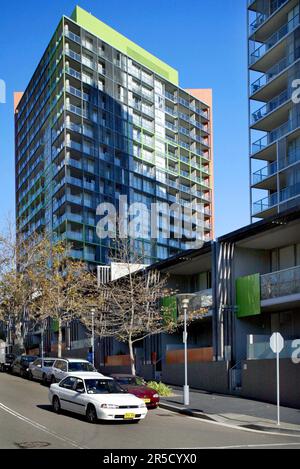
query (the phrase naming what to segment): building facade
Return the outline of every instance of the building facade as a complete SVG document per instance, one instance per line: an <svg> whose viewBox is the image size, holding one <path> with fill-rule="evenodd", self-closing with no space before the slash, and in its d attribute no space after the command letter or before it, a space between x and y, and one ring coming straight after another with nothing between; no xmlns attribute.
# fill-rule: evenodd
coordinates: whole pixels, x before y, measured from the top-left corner
<svg viewBox="0 0 300 469"><path fill-rule="evenodd" d="M249 88L250 138L250 159L251 213L252 219L262 219L298 205L300 200L300 110L299 106L300 50L299 0L248 0Z"/></svg>
<svg viewBox="0 0 300 469"><path fill-rule="evenodd" d="M43 227L57 239L65 239L72 244L71 257L82 259L94 266L108 263L109 240L100 240L95 230L99 218L96 213L99 203L111 203L119 210L120 195L127 196L128 204L139 203L150 209L151 204L158 203L191 208L191 231L201 228L203 240L213 239L214 233L213 201L212 100L211 90L183 90L178 83L178 72L77 6L72 16L62 18L25 92L16 96L15 105L16 149L16 215L18 232L27 236ZM164 236L164 214L162 209L156 220L158 231L156 240L144 234L135 241L137 250L141 253L146 265L165 258L187 248L190 234L183 231L183 237L176 236L175 215L171 216L170 237Z"/></svg>

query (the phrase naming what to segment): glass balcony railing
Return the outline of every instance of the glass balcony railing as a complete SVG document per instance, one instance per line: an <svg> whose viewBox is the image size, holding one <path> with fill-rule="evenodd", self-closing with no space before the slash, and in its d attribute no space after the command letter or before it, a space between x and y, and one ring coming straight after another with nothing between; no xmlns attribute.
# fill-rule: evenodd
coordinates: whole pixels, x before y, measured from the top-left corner
<svg viewBox="0 0 300 469"><path fill-rule="evenodd" d="M257 184L261 182L271 176L275 174L276 174L278 167L277 162L274 162L257 171L253 173L252 178L252 184Z"/></svg>
<svg viewBox="0 0 300 469"><path fill-rule="evenodd" d="M261 276L261 299L266 300L300 293L300 266L264 275Z"/></svg>
<svg viewBox="0 0 300 469"><path fill-rule="evenodd" d="M280 28L266 40L266 42L257 48L250 56L250 65L252 65L258 60L271 48L275 45L285 36L289 33L296 27L299 25L299 14L297 14L289 21Z"/></svg>
<svg viewBox="0 0 300 469"><path fill-rule="evenodd" d="M261 27L264 22L285 4L290 0L273 0L271 3L269 12L264 13L260 13L258 12L256 17L254 21L250 24L250 34L252 34L260 27ZM253 3L251 0L249 4Z"/></svg>
<svg viewBox="0 0 300 469"><path fill-rule="evenodd" d="M278 203L278 193L276 192L260 200L253 203L253 207L252 214L255 215L259 213L263 212L277 205Z"/></svg>
<svg viewBox="0 0 300 469"><path fill-rule="evenodd" d="M280 203L285 202L291 199L300 195L300 182L282 189L278 192L272 194L265 198L253 203L253 215L262 212L271 208L275 206Z"/></svg>
<svg viewBox="0 0 300 469"><path fill-rule="evenodd" d="M252 144L252 155L260 151L280 138L296 129L300 126L300 114L294 118L284 123L280 126L269 133L257 141Z"/></svg>
<svg viewBox="0 0 300 469"><path fill-rule="evenodd" d="M270 347L270 335L252 335L247 337L247 360L275 360L276 356ZM298 346L299 336L292 339L285 337L284 348L280 354L280 358L290 359Z"/></svg>
<svg viewBox="0 0 300 469"><path fill-rule="evenodd" d="M267 84L300 57L300 48L298 47L290 54L284 57L274 65L263 75L251 84L250 89L250 95L254 94Z"/></svg>
<svg viewBox="0 0 300 469"><path fill-rule="evenodd" d="M286 89L273 99L254 112L252 114L251 119L251 123L254 124L275 110L279 107L289 99L289 94L287 89Z"/></svg>

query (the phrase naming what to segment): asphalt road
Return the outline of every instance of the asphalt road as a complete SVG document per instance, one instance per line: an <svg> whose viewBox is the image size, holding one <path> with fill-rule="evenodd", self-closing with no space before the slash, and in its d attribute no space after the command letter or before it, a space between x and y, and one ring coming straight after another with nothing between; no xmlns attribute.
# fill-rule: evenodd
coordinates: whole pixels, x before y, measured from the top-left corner
<svg viewBox="0 0 300 469"><path fill-rule="evenodd" d="M149 412L146 420L137 425L121 422L90 425L80 416L65 413L61 415L54 414L48 401L48 389L37 383L24 380L18 377L0 373L0 449L25 447L56 448L64 448L141 449L175 449L218 448L295 448L300 449L300 438L280 435L272 435L238 430L191 418L160 409Z"/></svg>

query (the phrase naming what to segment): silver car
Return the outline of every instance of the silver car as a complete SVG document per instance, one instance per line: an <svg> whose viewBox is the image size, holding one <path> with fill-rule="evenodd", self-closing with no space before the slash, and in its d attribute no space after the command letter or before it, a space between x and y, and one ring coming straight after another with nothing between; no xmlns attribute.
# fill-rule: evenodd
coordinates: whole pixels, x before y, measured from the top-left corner
<svg viewBox="0 0 300 469"><path fill-rule="evenodd" d="M29 379L41 381L44 385L47 385L48 381L47 380L48 374L54 363L56 359L57 358L39 358L34 361L35 362L30 363L28 371L28 375Z"/></svg>

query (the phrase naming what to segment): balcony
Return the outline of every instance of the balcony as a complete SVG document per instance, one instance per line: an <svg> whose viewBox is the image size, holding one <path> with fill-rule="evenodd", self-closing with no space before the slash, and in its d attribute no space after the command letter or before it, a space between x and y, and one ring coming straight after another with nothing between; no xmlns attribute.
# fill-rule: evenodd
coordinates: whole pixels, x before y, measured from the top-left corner
<svg viewBox="0 0 300 469"><path fill-rule="evenodd" d="M300 116L296 116L295 118L289 120L270 132L266 135L257 141L252 144L252 155L262 150L267 147L273 143L277 140L280 139L289 133L297 129L300 125Z"/></svg>
<svg viewBox="0 0 300 469"><path fill-rule="evenodd" d="M287 89L286 89L280 93L280 94L251 114L251 126L257 130L261 130L262 125L262 121L281 106L288 101L290 97ZM273 115L272 120L273 122Z"/></svg>
<svg viewBox="0 0 300 469"><path fill-rule="evenodd" d="M267 179L273 176L277 173L278 167L277 162L272 162L272 163L257 171L252 174L252 185L258 185Z"/></svg>
<svg viewBox="0 0 300 469"><path fill-rule="evenodd" d="M261 300L266 302L272 300L289 296L296 296L300 298L300 266L264 275L261 276Z"/></svg>
<svg viewBox="0 0 300 469"><path fill-rule="evenodd" d="M275 207L278 203L278 193L276 192L260 200L253 203L252 211L252 215L254 216L260 213L266 212L271 209Z"/></svg>
<svg viewBox="0 0 300 469"><path fill-rule="evenodd" d="M295 184L282 189L278 192L272 194L265 198L253 203L253 211L252 215L257 215L258 213L265 212L273 208L279 204L287 201L296 197L300 195L300 183Z"/></svg>
<svg viewBox="0 0 300 469"><path fill-rule="evenodd" d="M299 24L299 15L295 15L292 19L282 26L274 33L250 55L250 65L254 65L258 61L263 58L268 51L276 45L287 35L293 31Z"/></svg>
<svg viewBox="0 0 300 469"><path fill-rule="evenodd" d="M298 47L291 53L280 60L274 65L268 69L266 73L256 80L250 85L250 94L252 99L264 100L262 93L258 96L258 92L272 81L297 60L299 59L300 55L300 48Z"/></svg>
<svg viewBox="0 0 300 469"><path fill-rule="evenodd" d="M278 12L278 10L289 3L289 0L274 0L270 6L270 8L268 12L258 12L257 10L257 14L255 20L250 24L249 29L249 34L251 35L255 33L257 31L273 16ZM254 4L258 4L255 0L250 2L248 5L249 9L255 10L254 9Z"/></svg>

